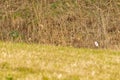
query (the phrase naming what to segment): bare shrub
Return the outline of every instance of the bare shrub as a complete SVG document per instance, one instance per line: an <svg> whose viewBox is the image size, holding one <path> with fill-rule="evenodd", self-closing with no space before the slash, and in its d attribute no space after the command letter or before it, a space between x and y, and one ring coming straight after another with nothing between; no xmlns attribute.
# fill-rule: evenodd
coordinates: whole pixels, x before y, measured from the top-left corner
<svg viewBox="0 0 120 80"><path fill-rule="evenodd" d="M12 39L10 35L9 35L12 31L16 31L19 33L19 37L15 40L19 41L39 43L46 44L50 44L67 46L82 47L95 48L95 44L94 43L95 41L99 42L100 48L108 48L113 46L114 45L119 45L120 43L120 24L119 26L120 18L120 2L116 0L103 0L99 1L91 0L39 0L22 0L18 1L14 0L15 1L6 0L8 1L1 0L0 3L0 40L10 40Z"/></svg>

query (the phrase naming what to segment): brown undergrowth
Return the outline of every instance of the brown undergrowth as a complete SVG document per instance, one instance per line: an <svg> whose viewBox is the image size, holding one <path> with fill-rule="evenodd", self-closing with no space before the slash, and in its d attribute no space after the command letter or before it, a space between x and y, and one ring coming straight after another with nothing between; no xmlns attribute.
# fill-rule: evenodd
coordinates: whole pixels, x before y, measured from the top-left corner
<svg viewBox="0 0 120 80"><path fill-rule="evenodd" d="M120 18L120 1L118 0L102 0L98 1L94 0L0 0L0 40L6 41L7 40L19 42L23 41L24 42L31 42L45 44L50 44L67 46L82 47L95 48L94 42L96 41L99 43L99 47L102 48L118 48L118 47L120 43L120 24L119 26Z"/></svg>

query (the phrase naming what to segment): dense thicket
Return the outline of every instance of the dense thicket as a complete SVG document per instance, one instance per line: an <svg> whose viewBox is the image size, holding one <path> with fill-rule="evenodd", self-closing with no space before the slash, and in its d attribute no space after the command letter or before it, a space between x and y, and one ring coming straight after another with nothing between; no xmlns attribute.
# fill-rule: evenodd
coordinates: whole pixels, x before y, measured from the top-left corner
<svg viewBox="0 0 120 80"><path fill-rule="evenodd" d="M82 47L88 47L93 48L95 47L94 43L96 40L99 44L101 48L108 47L118 47L120 44L120 1L118 0L68 0L0 0L0 40L7 41L5 40L21 42L25 42L32 43L30 42L45 44L51 44L67 46Z"/></svg>

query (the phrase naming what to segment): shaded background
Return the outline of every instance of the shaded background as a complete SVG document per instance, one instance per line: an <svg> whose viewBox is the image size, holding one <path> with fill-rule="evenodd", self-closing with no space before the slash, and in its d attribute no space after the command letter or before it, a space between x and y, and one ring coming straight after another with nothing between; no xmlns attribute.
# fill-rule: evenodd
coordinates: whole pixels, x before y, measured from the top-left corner
<svg viewBox="0 0 120 80"><path fill-rule="evenodd" d="M118 0L0 0L0 40L5 41L23 42L30 43L51 44L56 45L69 46L78 47L95 48L95 44L94 43L96 40L99 44L99 48L119 48L120 42L120 1Z"/></svg>

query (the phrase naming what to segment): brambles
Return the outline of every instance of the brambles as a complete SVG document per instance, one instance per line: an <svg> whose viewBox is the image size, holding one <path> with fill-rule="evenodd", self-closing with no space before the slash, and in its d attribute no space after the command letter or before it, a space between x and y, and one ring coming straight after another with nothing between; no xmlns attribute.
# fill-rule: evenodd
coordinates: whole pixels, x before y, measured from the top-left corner
<svg viewBox="0 0 120 80"><path fill-rule="evenodd" d="M105 48L110 47L114 45L119 45L120 41L119 37L120 33L119 25L120 19L119 15L120 16L119 12L120 8L119 5L119 1L115 0L110 1L100 0L102 1L88 0L40 0L42 1L34 0L35 1L30 0L16 1L10 2L12 1L6 1L2 0L0 4L0 39L3 40L11 40L10 36L8 35L10 31L17 30L20 34L22 36L20 40L21 41L39 43L51 44L67 46L71 46L78 45L75 47L83 47L94 48L94 41L98 41L100 45L99 47L101 48ZM43 26L45 27L41 27L41 23Z"/></svg>

